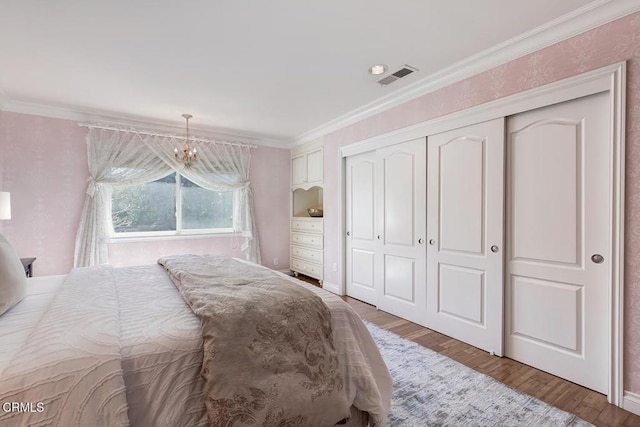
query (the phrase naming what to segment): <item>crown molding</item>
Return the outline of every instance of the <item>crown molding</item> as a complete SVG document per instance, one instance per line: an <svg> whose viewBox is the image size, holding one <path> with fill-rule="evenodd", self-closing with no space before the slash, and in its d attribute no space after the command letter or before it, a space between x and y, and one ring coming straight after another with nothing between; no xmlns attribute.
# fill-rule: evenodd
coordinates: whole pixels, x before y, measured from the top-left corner
<svg viewBox="0 0 640 427"><path fill-rule="evenodd" d="M10 101L10 99L0 88L0 111L4 111L7 104L8 105Z"/></svg>
<svg viewBox="0 0 640 427"><path fill-rule="evenodd" d="M271 147L287 149L313 140L406 102L513 60L579 34L590 30L640 10L640 3L636 0L595 0L580 8L516 37L467 58L441 70L310 130L293 139L276 138L266 135L216 127L197 127L192 129L203 136ZM165 131L179 131L182 127L176 122L161 121L135 116L78 107L40 103L27 100L13 99L0 89L0 110L76 121L108 123L123 126L144 127L152 127Z"/></svg>
<svg viewBox="0 0 640 427"><path fill-rule="evenodd" d="M597 0L513 38L480 52L402 88L306 132L295 138L294 145L299 145L330 133L434 91L478 74L577 35L588 31L633 13L640 11L640 3L636 0Z"/></svg>
<svg viewBox="0 0 640 427"><path fill-rule="evenodd" d="M96 123L138 128L143 127L165 132L173 132L180 133L184 131L184 124L173 122L157 120L136 116L110 113L99 110L50 104L12 99L0 90L0 110L10 112L33 115L66 120ZM277 148L289 149L292 145L292 141L288 139L279 139L259 134L240 132L230 129L205 126L194 126L190 123L190 128L194 133L207 138L226 140L242 143Z"/></svg>

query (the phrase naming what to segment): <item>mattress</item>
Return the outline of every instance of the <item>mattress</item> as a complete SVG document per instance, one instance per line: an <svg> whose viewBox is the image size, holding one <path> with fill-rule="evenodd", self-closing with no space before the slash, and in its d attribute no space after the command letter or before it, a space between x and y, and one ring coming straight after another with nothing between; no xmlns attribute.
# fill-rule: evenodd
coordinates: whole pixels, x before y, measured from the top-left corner
<svg viewBox="0 0 640 427"><path fill-rule="evenodd" d="M118 302L120 354L130 425L135 427L152 426L207 426L208 421L203 398L200 370L203 357L200 323L160 265L148 265L113 269L112 273ZM341 361L343 371L356 379L351 384L347 383L347 395L357 408L374 408L385 405L382 411L387 413L391 394L391 380L379 352L366 327L354 311L337 296L301 281L281 275L319 295L331 311L334 343L339 353L346 355ZM0 318L0 377L3 370L26 344L25 339L47 310L61 286L64 276L29 281L27 297Z"/></svg>

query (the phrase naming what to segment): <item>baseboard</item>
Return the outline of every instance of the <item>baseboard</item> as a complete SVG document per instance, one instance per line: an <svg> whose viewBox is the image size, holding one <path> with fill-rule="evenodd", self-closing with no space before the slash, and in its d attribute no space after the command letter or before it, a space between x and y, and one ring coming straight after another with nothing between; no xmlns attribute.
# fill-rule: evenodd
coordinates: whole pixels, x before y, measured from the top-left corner
<svg viewBox="0 0 640 427"><path fill-rule="evenodd" d="M344 295L340 292L340 286L323 280L322 284L322 288L340 296Z"/></svg>
<svg viewBox="0 0 640 427"><path fill-rule="evenodd" d="M275 270L286 275L291 276L293 275L293 273L290 269L286 268L288 269L283 269Z"/></svg>
<svg viewBox="0 0 640 427"><path fill-rule="evenodd" d="M623 396L623 409L624 409L637 415L640 415L640 394L632 393L634 392L624 391Z"/></svg>

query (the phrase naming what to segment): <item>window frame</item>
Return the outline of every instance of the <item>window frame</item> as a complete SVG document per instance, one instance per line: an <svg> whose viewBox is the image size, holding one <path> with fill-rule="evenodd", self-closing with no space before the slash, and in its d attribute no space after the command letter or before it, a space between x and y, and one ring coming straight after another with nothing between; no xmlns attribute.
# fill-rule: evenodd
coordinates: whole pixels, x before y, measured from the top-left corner
<svg viewBox="0 0 640 427"><path fill-rule="evenodd" d="M230 227L220 228L183 229L182 224L182 187L181 182L183 177L179 172L175 171L176 179L175 185L176 205L176 210L175 214L176 220L176 230L156 231L120 232L115 231L113 223L113 213L112 209L113 195L111 192L108 198L107 211L109 222L109 241L155 240L160 240L180 238L190 238L225 235L234 235L237 233L234 226ZM233 209L235 209L235 198L233 201ZM198 187L206 191L211 191L199 186Z"/></svg>

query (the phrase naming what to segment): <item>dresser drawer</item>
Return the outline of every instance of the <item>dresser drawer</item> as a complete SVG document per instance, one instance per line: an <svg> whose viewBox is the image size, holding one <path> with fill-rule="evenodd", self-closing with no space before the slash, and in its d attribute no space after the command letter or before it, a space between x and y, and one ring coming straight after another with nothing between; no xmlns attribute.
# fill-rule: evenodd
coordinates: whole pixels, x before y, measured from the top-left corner
<svg viewBox="0 0 640 427"><path fill-rule="evenodd" d="M323 252L320 250L311 249L293 245L295 246L291 246L291 256L303 260L322 264L323 260Z"/></svg>
<svg viewBox="0 0 640 427"><path fill-rule="evenodd" d="M323 233L323 223L322 219L309 218L307 219L291 219L291 230L294 231L308 232L317 233Z"/></svg>
<svg viewBox="0 0 640 427"><path fill-rule="evenodd" d="M303 233L291 232L291 243L294 245L300 245L318 249L323 249L323 235L318 235Z"/></svg>
<svg viewBox="0 0 640 427"><path fill-rule="evenodd" d="M323 277L323 270L322 265L306 262L295 258L291 258L290 262L291 270L301 273L308 276L313 277L321 281Z"/></svg>

